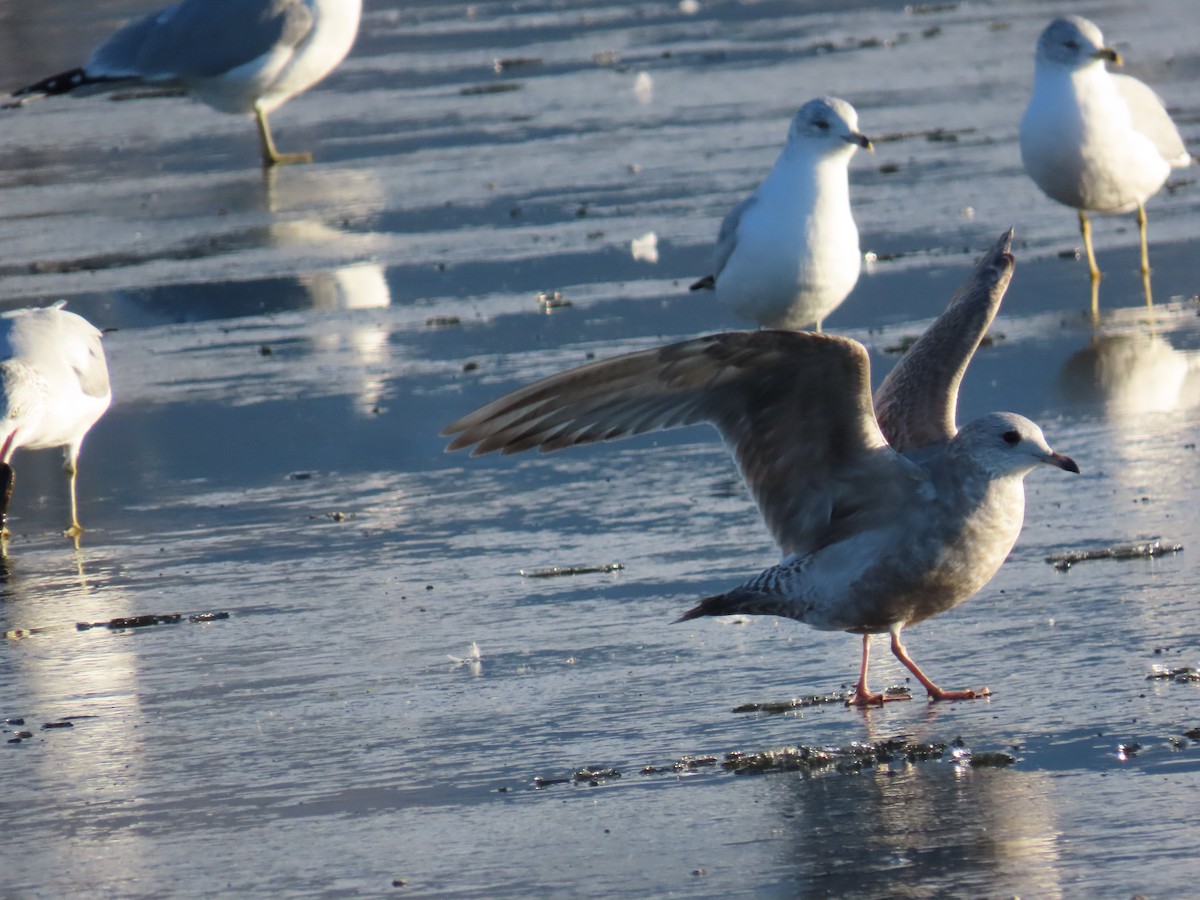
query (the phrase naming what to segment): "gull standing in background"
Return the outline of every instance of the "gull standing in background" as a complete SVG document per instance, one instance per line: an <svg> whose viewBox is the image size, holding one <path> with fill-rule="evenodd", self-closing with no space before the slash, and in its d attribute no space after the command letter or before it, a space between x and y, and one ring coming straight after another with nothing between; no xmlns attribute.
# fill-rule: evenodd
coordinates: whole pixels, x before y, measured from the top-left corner
<svg viewBox="0 0 1200 900"><path fill-rule="evenodd" d="M56 75L14 92L13 97L28 100L90 87L104 89L132 83L179 88L219 111L238 114L253 113L257 121L263 167L312 161L312 153L281 153L276 150L267 118L269 113L324 78L346 57L355 39L361 14L361 0L185 0L129 23L94 50L85 66Z"/></svg>
<svg viewBox="0 0 1200 900"><path fill-rule="evenodd" d="M903 628L953 608L981 589L1003 564L1024 523L1024 476L1043 464L1078 473L1073 460L1051 450L1037 424L1013 413L991 413L958 429L954 421L959 381L1012 276L1011 231L986 255L938 321L901 362L901 375L883 385L875 401L884 411L878 419L870 391L869 358L865 347L850 338L777 330L718 334L588 364L524 387L457 420L442 432L456 435L448 451L475 445L472 453L514 453L536 447L543 452L702 422L715 426L730 449L768 527L783 553L783 561L729 591L707 598L681 617L681 621L709 615L752 614L787 616L822 630L841 630L863 635L860 675L849 703L859 706L878 705L888 698L867 687L870 635L889 632L892 651L936 701L973 699L987 691L940 689L909 656L899 637Z"/></svg>
<svg viewBox="0 0 1200 900"><path fill-rule="evenodd" d="M1192 159L1158 95L1137 79L1107 71L1105 61L1121 64L1119 53L1104 45L1102 33L1093 22L1075 15L1052 21L1040 35L1036 49L1034 89L1020 126L1020 146L1024 168L1041 190L1054 200L1077 209L1092 282L1101 278L1094 255L1087 212L1120 213L1136 210L1140 236L1142 275L1149 276L1145 202L1163 186L1172 168L1189 166Z"/></svg>
<svg viewBox="0 0 1200 900"><path fill-rule="evenodd" d="M858 234L849 203L848 165L857 148L873 149L871 141L858 130L857 111L844 100L829 97L810 100L795 115L780 157L758 188L729 212L719 228L713 273L691 285L691 289L713 288L720 304L764 327L797 330L811 325L819 332L822 320L842 302L857 282L861 266Z"/></svg>
<svg viewBox="0 0 1200 900"><path fill-rule="evenodd" d="M0 315L0 527L0 536L8 537L7 527L3 525L13 487L12 456L17 449L64 448L64 470L69 478L71 524L63 535L77 538L82 532L77 513L76 478L79 453L85 435L111 404L111 391L100 331L79 315L63 310L60 304L53 307L15 310Z"/></svg>

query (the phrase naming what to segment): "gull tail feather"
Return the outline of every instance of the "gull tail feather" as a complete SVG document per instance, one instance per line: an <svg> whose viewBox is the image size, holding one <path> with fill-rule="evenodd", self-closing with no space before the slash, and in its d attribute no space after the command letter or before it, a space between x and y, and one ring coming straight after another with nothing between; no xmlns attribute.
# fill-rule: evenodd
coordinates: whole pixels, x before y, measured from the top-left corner
<svg viewBox="0 0 1200 900"><path fill-rule="evenodd" d="M706 290L711 290L715 288L715 276L711 275L706 275L696 281L689 286L689 291Z"/></svg>
<svg viewBox="0 0 1200 900"><path fill-rule="evenodd" d="M23 103L49 96L64 94L83 87L108 83L128 79L116 79L109 77L99 77L89 76L83 68L75 68L43 79L35 83L14 91L11 96L19 99Z"/></svg>
<svg viewBox="0 0 1200 900"><path fill-rule="evenodd" d="M795 618L794 613L780 595L739 587L725 593L708 597L676 619L675 624L704 616L749 615L774 615Z"/></svg>

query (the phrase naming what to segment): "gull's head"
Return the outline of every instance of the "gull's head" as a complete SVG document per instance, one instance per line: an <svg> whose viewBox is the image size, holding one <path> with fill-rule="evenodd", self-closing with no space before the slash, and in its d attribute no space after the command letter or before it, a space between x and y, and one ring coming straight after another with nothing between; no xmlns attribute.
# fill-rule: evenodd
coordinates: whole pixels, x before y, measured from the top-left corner
<svg viewBox="0 0 1200 900"><path fill-rule="evenodd" d="M1036 55L1036 65L1073 70L1095 65L1103 66L1104 60L1120 65L1121 57L1115 50L1105 45L1101 31L1092 21L1079 16L1067 16L1053 21L1044 30L1038 40Z"/></svg>
<svg viewBox="0 0 1200 900"><path fill-rule="evenodd" d="M1051 449L1038 425L1023 416L1011 413L992 413L972 421L961 430L951 443L958 452L966 452L975 464L993 476L1023 476L1040 465L1051 465L1069 472L1080 473L1077 464L1070 458Z"/></svg>
<svg viewBox="0 0 1200 900"><path fill-rule="evenodd" d="M874 150L871 140L859 131L857 113L851 104L838 98L826 97L811 100L801 107L792 121L787 138L787 148L803 146L822 155L843 151L848 158L858 146L868 150Z"/></svg>

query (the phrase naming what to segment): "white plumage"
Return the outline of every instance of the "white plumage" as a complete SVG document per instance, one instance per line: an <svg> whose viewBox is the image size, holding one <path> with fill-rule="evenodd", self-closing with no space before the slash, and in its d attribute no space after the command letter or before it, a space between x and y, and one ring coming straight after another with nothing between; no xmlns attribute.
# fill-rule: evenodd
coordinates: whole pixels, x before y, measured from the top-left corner
<svg viewBox="0 0 1200 900"><path fill-rule="evenodd" d="M758 188L732 209L720 225L712 275L697 281L691 289L713 287L719 304L764 327L798 329L811 325L819 331L822 320L846 298L858 280L861 264L858 236L849 201L848 164L857 147L871 148L871 141L858 131L857 113L848 102L835 98L820 98L808 102L796 113L779 159Z"/></svg>
<svg viewBox="0 0 1200 900"><path fill-rule="evenodd" d="M58 306L11 311L0 316L0 461L6 468L0 518L7 514L7 494L11 492L11 461L15 450L64 447L64 470L69 476L71 523L65 535L76 536L82 531L78 521L75 487L78 457L85 435L111 404L111 388L99 330L83 318Z"/></svg>
<svg viewBox="0 0 1200 900"><path fill-rule="evenodd" d="M1191 158L1159 97L1140 80L1107 71L1106 61L1120 63L1119 53L1104 45L1102 33L1094 23L1077 15L1054 20L1042 33L1037 44L1034 89L1020 126L1020 146L1023 163L1032 180L1052 199L1077 209L1092 279L1100 278L1092 246L1087 212L1116 213L1137 210L1141 242L1143 274L1149 271L1144 203L1163 186L1173 167L1190 166Z"/></svg>

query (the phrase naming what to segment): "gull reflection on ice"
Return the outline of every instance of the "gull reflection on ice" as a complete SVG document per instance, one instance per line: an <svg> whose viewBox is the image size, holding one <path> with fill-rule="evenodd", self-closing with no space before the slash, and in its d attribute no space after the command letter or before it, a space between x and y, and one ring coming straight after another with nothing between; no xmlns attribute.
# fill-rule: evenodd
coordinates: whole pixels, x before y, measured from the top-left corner
<svg viewBox="0 0 1200 900"><path fill-rule="evenodd" d="M1072 402L1102 404L1108 418L1128 417L1150 412L1163 412L1194 407L1200 402L1200 352L1175 349L1165 338L1153 333L1124 332L1094 335L1090 344L1070 358L1061 372L1060 382L1064 392Z"/></svg>

